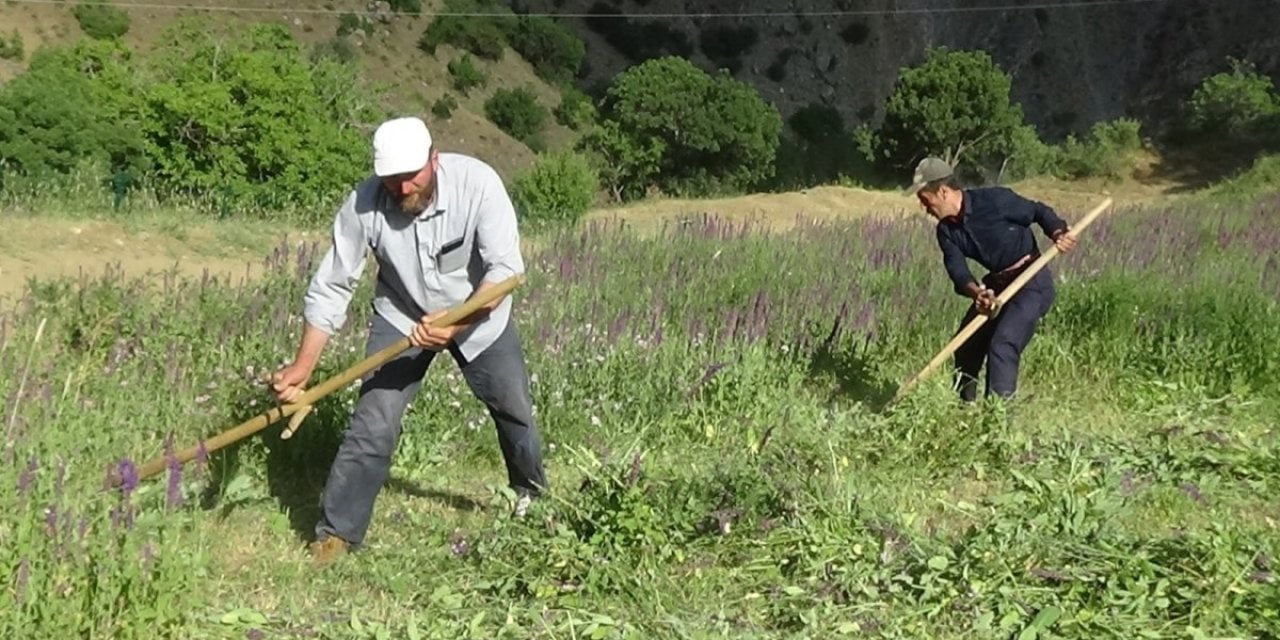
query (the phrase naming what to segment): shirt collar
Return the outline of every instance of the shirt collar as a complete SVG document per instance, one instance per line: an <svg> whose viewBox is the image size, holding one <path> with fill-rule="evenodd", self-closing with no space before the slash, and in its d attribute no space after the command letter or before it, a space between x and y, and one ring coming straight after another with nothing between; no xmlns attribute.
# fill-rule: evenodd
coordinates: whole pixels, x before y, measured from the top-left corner
<svg viewBox="0 0 1280 640"><path fill-rule="evenodd" d="M450 207L451 203L448 198L448 194L453 190L449 188L452 178L451 173L446 166L446 161L443 154L437 156L437 166L435 174L435 196L433 204L435 211L429 214L427 217L446 214ZM423 215L427 215L425 211Z"/></svg>

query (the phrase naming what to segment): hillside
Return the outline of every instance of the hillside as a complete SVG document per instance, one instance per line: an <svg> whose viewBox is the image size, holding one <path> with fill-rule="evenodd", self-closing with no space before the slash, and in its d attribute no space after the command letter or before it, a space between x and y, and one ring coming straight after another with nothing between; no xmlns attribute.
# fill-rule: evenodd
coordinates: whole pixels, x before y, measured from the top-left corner
<svg viewBox="0 0 1280 640"><path fill-rule="evenodd" d="M155 8L129 8L125 2L112 5L128 11L131 25L123 40L136 50L145 51L163 29L182 16L202 16L215 30L231 30L251 22L276 22L287 26L297 39L309 46L320 46L336 38L342 12L372 16L372 36L358 30L346 39L361 54L355 57L365 80L387 88L390 106L396 111L418 115L429 121L442 148L483 156L508 180L531 165L536 155L529 147L500 130L484 117L483 103L496 89L530 87L544 107L551 109L559 103L559 92L542 81L520 56L509 50L499 62L477 61L489 74L488 84L465 95L452 91L446 66L459 52L445 44L432 57L417 48L418 40L432 18L428 16L394 14L362 0L331 0L324 2L289 2L278 0L220 0L216 3L179 0L167 4L204 7L214 6L228 8L220 11ZM72 12L73 4L31 4L0 2L0 33L19 32L26 52L22 61L0 60L0 82L21 72L34 51L44 44L65 44L85 35ZM551 148L560 147L573 137L571 131L549 119L545 139ZM431 104L447 93L453 94L459 105L446 120L431 113ZM424 15L438 9L438 0L423 1Z"/></svg>
<svg viewBox="0 0 1280 640"><path fill-rule="evenodd" d="M1085 4L1063 0L1012 10L985 11L982 7L1029 4L994 0L915 0L906 4L897 0L813 0L783 3L767 0L517 0L521 10L594 15L568 21L592 51L583 86L598 87L620 71L646 57L670 54L684 55L706 70L728 68L735 78L755 87L786 116L813 102L838 109L850 126L879 118L901 67L920 63L928 46L986 50L1013 79L1012 95L1044 138L1055 140L1070 132L1086 131L1092 123L1128 115L1142 118L1148 131L1155 131L1176 114L1179 106L1204 77L1227 69L1228 55L1252 60L1263 73L1280 79L1280 35L1269 26L1280 14L1280 5L1273 0L1126 0ZM726 14L758 13L753 17L705 17ZM659 18L643 19L635 15L658 14Z"/></svg>

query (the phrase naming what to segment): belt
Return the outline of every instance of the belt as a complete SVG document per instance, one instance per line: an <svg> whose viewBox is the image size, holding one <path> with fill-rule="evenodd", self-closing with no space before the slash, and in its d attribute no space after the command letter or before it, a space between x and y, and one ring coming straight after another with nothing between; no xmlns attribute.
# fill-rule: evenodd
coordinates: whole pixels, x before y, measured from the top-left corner
<svg viewBox="0 0 1280 640"><path fill-rule="evenodd" d="M1012 282L1037 257L1035 253L1025 255L1012 265L998 272L990 273L983 279L987 286L994 288L1003 288Z"/></svg>

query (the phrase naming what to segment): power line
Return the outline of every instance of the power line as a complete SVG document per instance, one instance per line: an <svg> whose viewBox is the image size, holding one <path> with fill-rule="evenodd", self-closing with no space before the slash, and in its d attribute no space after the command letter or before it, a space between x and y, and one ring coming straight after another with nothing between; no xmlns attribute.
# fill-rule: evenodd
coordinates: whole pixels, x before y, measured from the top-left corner
<svg viewBox="0 0 1280 640"><path fill-rule="evenodd" d="M560 18L629 19L740 18L833 17L944 14L1031 10L1074 9L1109 6L1136 5L1164 3L1171 0L1065 0L1061 2L1039 2L971 7L957 7L936 9L914 8L863 10L699 13L694 12L676 13L547 13L536 12L524 13L421 11L415 12L397 11L398 15L441 17L509 17L515 15L533 17ZM252 6L189 5L143 2L113 2L109 6L134 9L186 10L212 12L245 12L338 15L358 12L333 9L316 9ZM66 5L65 0L5 0L10 4L49 5Z"/></svg>

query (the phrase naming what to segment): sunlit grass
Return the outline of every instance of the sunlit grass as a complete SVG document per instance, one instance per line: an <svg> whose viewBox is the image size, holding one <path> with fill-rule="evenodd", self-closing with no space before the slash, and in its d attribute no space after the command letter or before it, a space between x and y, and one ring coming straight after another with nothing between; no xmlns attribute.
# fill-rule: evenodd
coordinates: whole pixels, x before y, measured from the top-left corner
<svg viewBox="0 0 1280 640"><path fill-rule="evenodd" d="M390 481L380 497L367 549L322 572L310 567L305 547L317 514L317 498L356 394L342 388L318 404L297 437L282 442L279 426L122 492L103 488L107 473L194 444L271 406L260 376L284 363L296 345L302 291L324 244L291 244L270 254L270 276L250 283L180 280L146 284L109 275L81 287L45 282L0 317L0 381L6 433L0 480L19 490L0 494L0 560L11 577L0 591L0 626L12 637L585 637L1045 637L1263 637L1280 632L1280 605L1273 557L1280 549L1276 416L1280 406L1280 271L1276 200L1252 208L1132 211L1095 222L1076 252L1052 264L1060 282L1058 302L1025 356L1021 402L1007 415L1000 406L957 407L942 371L888 411L883 401L948 341L965 307L943 274L930 229L922 220L807 223L786 234L762 235L714 219L643 238L606 226L536 239L527 286L516 293L553 491L524 521L510 519L493 427L446 357L437 362L409 412ZM316 379L334 375L361 357L370 288L365 282Z"/></svg>

